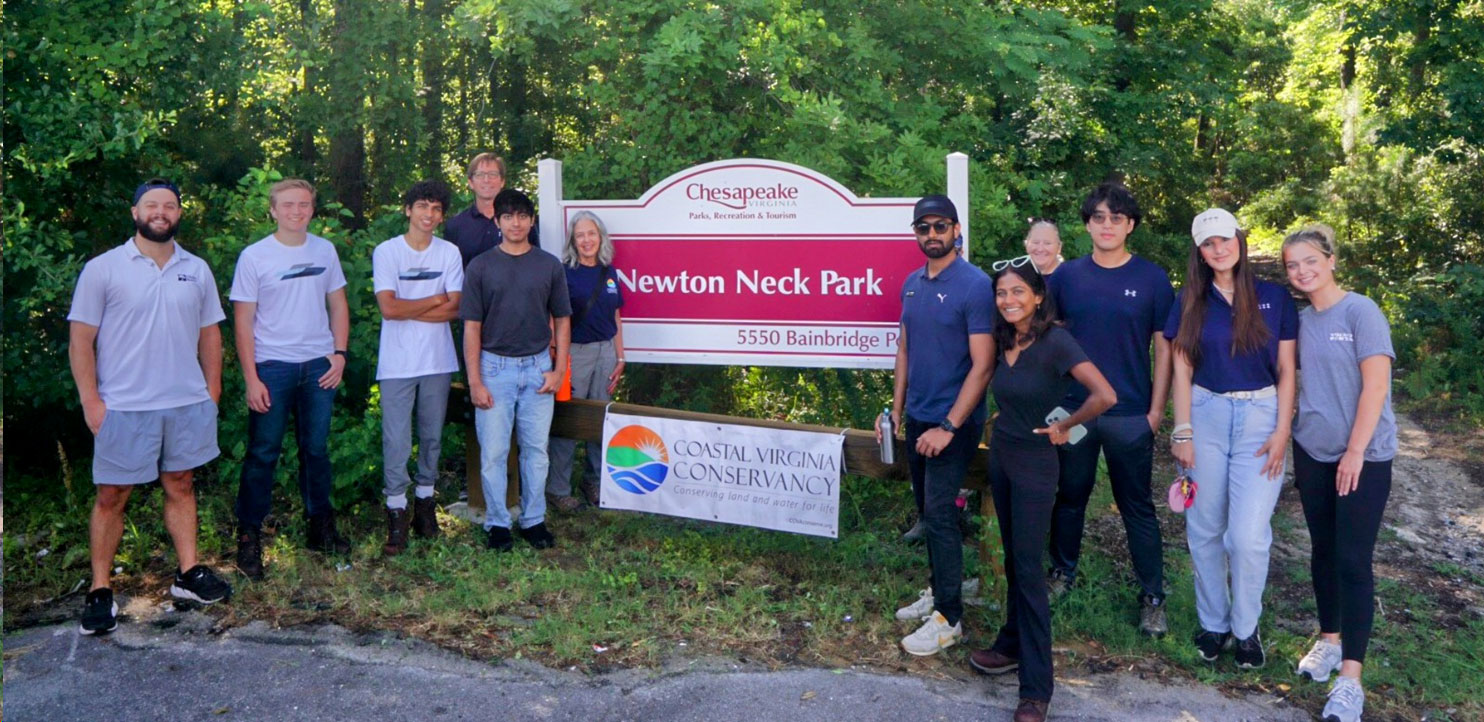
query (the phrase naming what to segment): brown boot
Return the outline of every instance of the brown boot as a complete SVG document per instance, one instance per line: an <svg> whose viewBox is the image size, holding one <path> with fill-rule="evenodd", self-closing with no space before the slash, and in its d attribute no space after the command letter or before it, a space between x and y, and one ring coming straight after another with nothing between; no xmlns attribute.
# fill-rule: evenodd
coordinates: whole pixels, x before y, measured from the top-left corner
<svg viewBox="0 0 1484 722"><path fill-rule="evenodd" d="M1044 722L1048 713L1049 703L1042 701L1022 698L1014 714L1013 722Z"/></svg>
<svg viewBox="0 0 1484 722"><path fill-rule="evenodd" d="M580 487L589 504L595 507L599 507L600 503L600 486L598 481L584 479L581 483Z"/></svg>
<svg viewBox="0 0 1484 722"><path fill-rule="evenodd" d="M262 534L261 527L239 526L237 537L236 566L244 575L253 580L261 580L264 575L262 560L261 538Z"/></svg>
<svg viewBox="0 0 1484 722"><path fill-rule="evenodd" d="M395 556L404 551L407 545L409 526L411 518L406 509L395 509L387 508L386 512L388 527L388 535L387 540L383 547L383 553L387 556Z"/></svg>
<svg viewBox="0 0 1484 722"><path fill-rule="evenodd" d="M436 516L436 504L433 497L414 499L411 527L414 533L421 538L437 538L441 532Z"/></svg>

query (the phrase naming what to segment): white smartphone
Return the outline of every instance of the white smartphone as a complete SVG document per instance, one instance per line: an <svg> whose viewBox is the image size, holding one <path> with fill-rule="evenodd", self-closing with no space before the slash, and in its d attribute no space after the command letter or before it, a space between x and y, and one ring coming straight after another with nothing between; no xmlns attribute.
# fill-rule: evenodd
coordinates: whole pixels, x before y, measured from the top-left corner
<svg viewBox="0 0 1484 722"><path fill-rule="evenodd" d="M1059 421L1069 418L1072 414L1062 407L1058 406L1051 411L1045 419L1045 423L1049 426ZM1084 425L1079 424L1068 429L1068 444L1075 445L1086 436L1087 431Z"/></svg>

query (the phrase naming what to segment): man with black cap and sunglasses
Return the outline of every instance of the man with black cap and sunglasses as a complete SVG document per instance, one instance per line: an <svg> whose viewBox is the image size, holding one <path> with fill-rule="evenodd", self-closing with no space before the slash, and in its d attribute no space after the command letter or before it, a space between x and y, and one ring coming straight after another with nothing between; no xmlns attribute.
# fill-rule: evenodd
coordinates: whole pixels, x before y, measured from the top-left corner
<svg viewBox="0 0 1484 722"><path fill-rule="evenodd" d="M218 324L225 316L210 266L174 242L181 213L179 189L171 182L154 178L136 188L133 199L134 237L86 263L78 280L70 311L69 360L88 428L94 435L93 479L97 492L90 519L91 585L79 631L87 635L108 633L117 627L117 609L110 586L111 568L123 532L125 506L134 486L160 480L164 495L164 520L180 562L169 593L178 601L207 605L231 596L231 587L207 567L196 562L197 517L192 471L217 456L217 404L221 389L222 345Z"/></svg>
<svg viewBox="0 0 1484 722"><path fill-rule="evenodd" d="M962 640L962 551L956 499L986 418L985 391L992 368L993 287L988 275L955 252L955 240L961 232L956 208L947 196L929 195L915 204L912 229L926 260L924 267L911 274L903 284L900 340L895 362L892 419L895 428L904 429L915 502L923 522L931 572L931 586L921 592L917 601L897 611L897 619L923 620L922 626L900 642L907 652L920 656L932 655Z"/></svg>

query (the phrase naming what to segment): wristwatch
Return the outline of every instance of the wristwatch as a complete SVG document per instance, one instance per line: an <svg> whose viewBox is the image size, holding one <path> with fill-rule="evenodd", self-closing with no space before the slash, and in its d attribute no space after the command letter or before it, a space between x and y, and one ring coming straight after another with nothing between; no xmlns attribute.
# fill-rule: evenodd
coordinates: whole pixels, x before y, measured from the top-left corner
<svg viewBox="0 0 1484 722"><path fill-rule="evenodd" d="M945 418L938 427L953 435L959 429L949 419Z"/></svg>
<svg viewBox="0 0 1484 722"><path fill-rule="evenodd" d="M340 355L348 361L348 354L347 350L337 349L333 351L333 355Z"/></svg>

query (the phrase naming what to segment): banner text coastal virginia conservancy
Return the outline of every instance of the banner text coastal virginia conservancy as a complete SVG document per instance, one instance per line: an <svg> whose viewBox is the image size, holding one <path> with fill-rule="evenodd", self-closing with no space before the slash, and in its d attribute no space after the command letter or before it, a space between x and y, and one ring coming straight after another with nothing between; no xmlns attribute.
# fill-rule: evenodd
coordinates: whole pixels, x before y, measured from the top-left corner
<svg viewBox="0 0 1484 722"><path fill-rule="evenodd" d="M843 437L837 434L772 429L624 415L609 413L604 419L601 503L602 508L640 511L730 523L833 538L837 538Z"/></svg>

